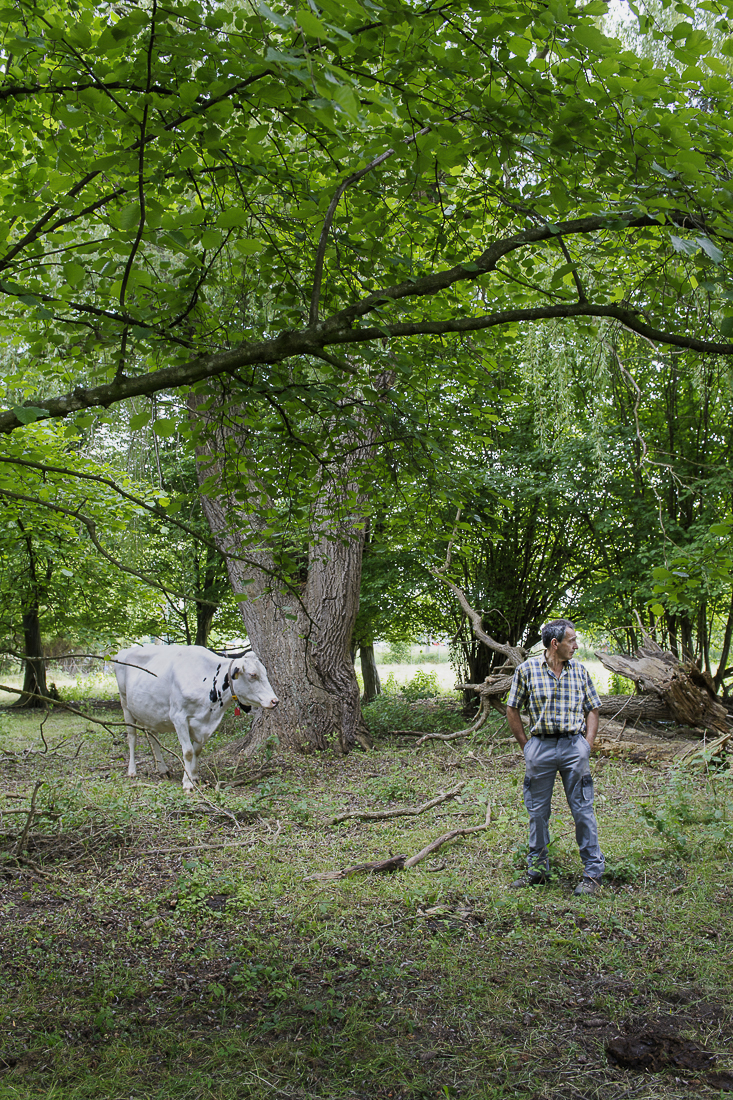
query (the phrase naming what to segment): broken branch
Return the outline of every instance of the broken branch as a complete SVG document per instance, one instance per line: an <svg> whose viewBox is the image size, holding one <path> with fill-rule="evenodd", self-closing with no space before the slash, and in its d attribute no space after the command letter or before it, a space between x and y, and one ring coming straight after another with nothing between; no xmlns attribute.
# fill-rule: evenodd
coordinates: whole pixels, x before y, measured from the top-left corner
<svg viewBox="0 0 733 1100"><path fill-rule="evenodd" d="M417 807L380 811L350 811L336 816L329 820L328 825L334 825L349 819L357 819L365 821L388 819L403 816L416 816L444 802L457 796L465 786L465 782L461 782L454 788L437 796L433 799Z"/></svg>
<svg viewBox="0 0 733 1100"><path fill-rule="evenodd" d="M304 881L329 882L339 881L360 873L389 873L400 870L411 868L448 842L459 837L485 831L489 826L491 819L491 803L488 802L484 824L478 826L456 829L450 831L435 840L408 859L403 855L392 856L385 860L357 864L342 870L318 873L304 877Z"/></svg>
<svg viewBox="0 0 733 1100"><path fill-rule="evenodd" d="M39 780L36 783L32 793L30 805L23 831L19 839L13 852L13 856L16 860L20 858L25 848L32 821L35 815L35 804L38 791L44 782Z"/></svg>

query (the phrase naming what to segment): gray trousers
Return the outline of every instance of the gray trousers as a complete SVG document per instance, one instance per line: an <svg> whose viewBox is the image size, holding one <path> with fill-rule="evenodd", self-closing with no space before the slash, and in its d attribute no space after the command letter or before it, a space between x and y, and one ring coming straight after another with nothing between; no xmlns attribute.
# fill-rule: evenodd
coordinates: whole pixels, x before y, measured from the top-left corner
<svg viewBox="0 0 733 1100"><path fill-rule="evenodd" d="M604 871L604 858L599 846L597 823L593 808L594 790L589 762L590 748L584 735L578 734L570 737L554 738L531 737L524 748L526 768L524 784L524 801L530 818L528 868L531 873L549 869L548 845L552 795L556 774L560 772L566 796L575 824L576 838L586 875L600 879Z"/></svg>

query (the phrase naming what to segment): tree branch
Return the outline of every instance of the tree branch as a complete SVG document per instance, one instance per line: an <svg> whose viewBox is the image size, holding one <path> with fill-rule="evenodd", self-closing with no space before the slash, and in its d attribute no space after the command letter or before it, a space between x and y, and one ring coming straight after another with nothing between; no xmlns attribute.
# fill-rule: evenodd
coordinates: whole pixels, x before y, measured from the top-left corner
<svg viewBox="0 0 733 1100"><path fill-rule="evenodd" d="M278 363L294 356L319 355L324 347L374 342L389 337L397 338L421 335L445 335L481 331L508 324L553 319L608 318L651 341L714 355L733 355L733 344L680 335L658 329L639 319L638 313L625 305L570 302L523 309L504 310L477 317L455 317L439 321L422 320L355 329L352 322L377 308L380 302L431 296L462 281L472 281L491 270L500 257L527 245L571 234L590 233L604 229L618 232L630 228L660 227L657 220L646 216L632 220L597 216L553 227L533 227L520 234L493 243L475 262L379 291L335 314L327 321L301 330L284 330L275 338L247 343L227 352L199 355L186 362L136 377L121 376L112 382L87 389L77 387L73 392L44 401L42 419L63 417L86 408L107 406L134 396L149 396L158 391L185 386L248 366ZM0 433L12 432L23 423L13 410L0 414ZM685 228L699 228L681 214L674 223Z"/></svg>
<svg viewBox="0 0 733 1100"><path fill-rule="evenodd" d="M382 811L351 811L335 816L328 821L328 825L334 825L350 819L357 819L363 821L381 820L404 816L417 816L442 803L458 796L465 786L465 782L461 782L454 788L437 796L431 800L416 807L412 807Z"/></svg>

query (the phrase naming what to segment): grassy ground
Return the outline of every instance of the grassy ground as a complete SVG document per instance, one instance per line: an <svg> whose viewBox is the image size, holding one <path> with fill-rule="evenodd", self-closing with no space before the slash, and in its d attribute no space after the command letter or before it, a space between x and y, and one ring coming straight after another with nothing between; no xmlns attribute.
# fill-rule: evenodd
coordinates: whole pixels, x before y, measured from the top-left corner
<svg viewBox="0 0 733 1100"><path fill-rule="evenodd" d="M730 771L706 778L599 760L594 763L599 824L611 873L600 899L573 898L579 867L571 820L561 794L556 797L553 886L511 893L525 838L521 758L499 725L469 741L415 745L415 738L388 736L389 729L455 728L462 720L450 701L423 702L403 694L376 703L369 718L379 738L373 752L349 756L293 757L275 750L248 764L240 758L241 720L229 718L205 752L208 785L192 796L183 795L179 776L159 782L146 758L137 781L126 780L121 731L55 711L42 726L34 715L0 715L2 922L0 926L0 1098L193 1100L479 1098L516 1097L535 1100L716 1096L733 1084L731 962L733 891ZM320 882L308 876L399 853L410 855L451 829L483 823L491 802L489 829L451 842L409 871ZM337 813L417 805L460 783L462 794L419 816L328 825ZM614 1063L605 1049L617 1036L636 1038L652 1060L647 1070ZM119 710L92 711L101 722L120 722ZM24 836L30 800L37 782L36 811Z"/></svg>

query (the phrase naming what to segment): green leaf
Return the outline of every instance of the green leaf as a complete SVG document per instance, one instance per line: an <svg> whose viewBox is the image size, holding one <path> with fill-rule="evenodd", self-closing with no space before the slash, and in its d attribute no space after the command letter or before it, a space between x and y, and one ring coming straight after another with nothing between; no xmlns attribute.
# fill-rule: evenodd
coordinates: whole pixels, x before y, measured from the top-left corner
<svg viewBox="0 0 733 1100"><path fill-rule="evenodd" d="M33 423L39 419L46 417L50 415L48 410L40 407L29 405L23 406L15 406L12 410L20 423L25 424L29 424Z"/></svg>
<svg viewBox="0 0 733 1100"><path fill-rule="evenodd" d="M332 94L332 98L344 114L353 121L357 119L359 111L359 101L354 92L350 87L343 85L335 90Z"/></svg>
<svg viewBox="0 0 733 1100"><path fill-rule="evenodd" d="M278 26L282 29L288 30L294 26L294 20L290 17L283 16L273 11L261 0L257 7L257 9L264 18Z"/></svg>
<svg viewBox="0 0 733 1100"><path fill-rule="evenodd" d="M129 425L132 431L136 431L149 424L151 417L151 412L144 412L142 413L136 414L130 417Z"/></svg>
<svg viewBox="0 0 733 1100"><path fill-rule="evenodd" d="M111 223L117 228L123 231L128 231L138 226L140 218L140 208L138 203L132 203L113 213L110 218Z"/></svg>
<svg viewBox="0 0 733 1100"><path fill-rule="evenodd" d="M63 265L64 280L70 285L74 286L82 282L86 274L85 270L80 264L73 262L68 262Z"/></svg>
<svg viewBox="0 0 733 1100"><path fill-rule="evenodd" d="M702 250L712 259L714 263L719 264L723 262L724 254L708 237L698 237L696 239Z"/></svg>
<svg viewBox="0 0 733 1100"><path fill-rule="evenodd" d="M297 23L305 33L314 37L327 38L328 34L325 26L318 18L311 13L305 10L300 10L297 16Z"/></svg>
<svg viewBox="0 0 733 1100"><path fill-rule="evenodd" d="M245 225L249 222L250 214L246 209L231 207L220 213L216 220L216 225L221 228L232 228Z"/></svg>
<svg viewBox="0 0 733 1100"><path fill-rule="evenodd" d="M162 438L167 439L173 438L176 433L177 421L172 418L161 418L153 423L153 430L155 434Z"/></svg>
<svg viewBox="0 0 733 1100"><path fill-rule="evenodd" d="M696 241L692 241L686 240L675 235L670 235L670 240L675 251L689 256L694 255L698 249L698 245Z"/></svg>
<svg viewBox="0 0 733 1100"><path fill-rule="evenodd" d="M260 240L244 238L238 241L236 245L237 251L245 255L253 255L262 252L266 247L266 243Z"/></svg>

